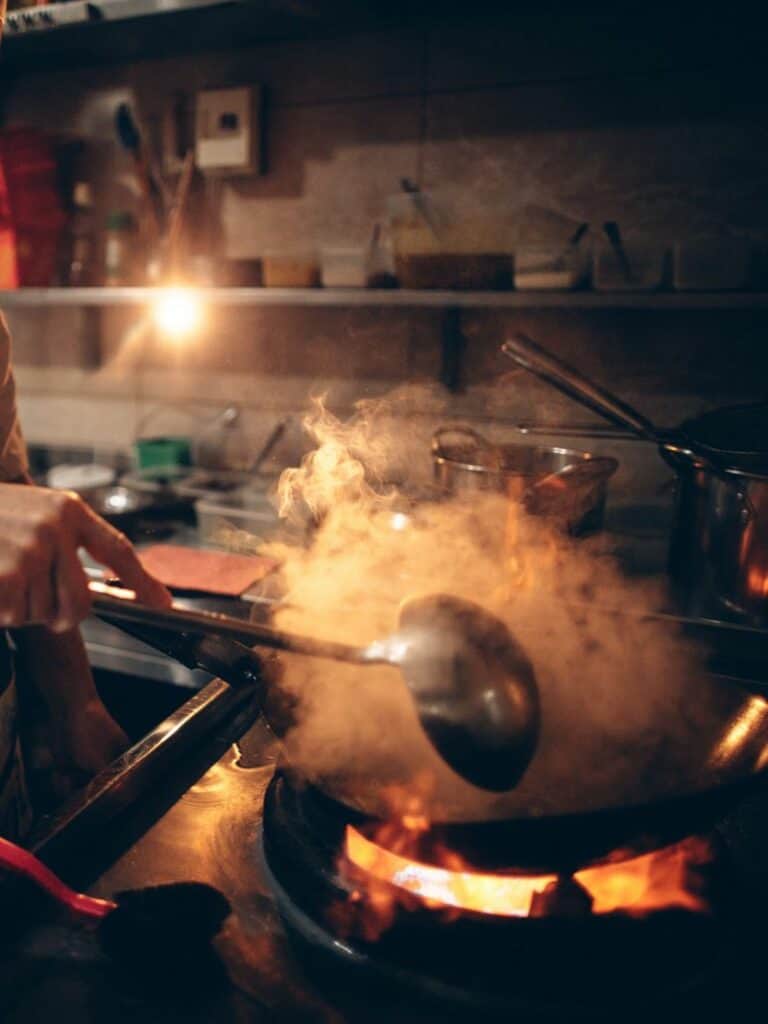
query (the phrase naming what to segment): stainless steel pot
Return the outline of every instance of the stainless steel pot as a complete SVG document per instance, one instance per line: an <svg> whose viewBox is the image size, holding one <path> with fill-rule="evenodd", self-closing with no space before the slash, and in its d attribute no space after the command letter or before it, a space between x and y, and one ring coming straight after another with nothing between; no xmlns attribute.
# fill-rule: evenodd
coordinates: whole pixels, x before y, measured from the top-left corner
<svg viewBox="0 0 768 1024"><path fill-rule="evenodd" d="M531 513L545 515L556 520L573 535L581 535L601 529L603 523L608 481L619 465L615 459L560 447L519 444L496 445L471 428L462 425L439 428L432 437L432 450L435 482L442 492L453 495L483 491L497 491L522 502Z"/></svg>
<svg viewBox="0 0 768 1024"><path fill-rule="evenodd" d="M686 598L695 601L714 591L725 605L750 622L760 625L768 624L768 454L717 449L717 457L725 467L722 472L715 472L694 460L680 456L668 456L667 460L676 470L678 479L676 516L670 543L669 568L671 576ZM711 428L716 418L714 413L689 422L682 427L685 433L696 439L704 422ZM735 407L717 411L727 435L726 422L743 410L758 407ZM768 408L761 406L764 418L768 426Z"/></svg>
<svg viewBox="0 0 768 1024"><path fill-rule="evenodd" d="M597 385L522 334L518 334L504 343L503 351L521 365L608 420L658 444L661 455L676 472L678 480L676 517L671 539L669 563L670 574L687 599L694 601L713 592L729 607L754 624L768 624L768 405L761 403L718 410L686 422L674 431L662 431L631 407Z"/></svg>

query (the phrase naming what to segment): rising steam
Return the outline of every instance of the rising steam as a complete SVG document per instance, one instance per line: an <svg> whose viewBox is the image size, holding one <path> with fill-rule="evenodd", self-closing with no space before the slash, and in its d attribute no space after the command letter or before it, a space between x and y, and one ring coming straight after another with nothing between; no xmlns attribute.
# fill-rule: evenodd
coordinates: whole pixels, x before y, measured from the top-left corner
<svg viewBox="0 0 768 1024"><path fill-rule="evenodd" d="M298 699L298 722L286 737L288 756L303 774L363 809L385 812L383 793L392 785L428 778L430 812L436 819L466 819L572 811L649 799L662 793L700 785L706 753L724 729L695 657L670 626L635 615L616 615L615 609L638 611L658 604L656 592L626 580L598 543L569 540L544 521L525 514L520 505L497 493L450 499L424 493L431 471L428 441L441 413L437 397L410 389L387 402L362 404L349 422L340 423L319 402L305 424L318 445L299 468L285 471L280 486L281 511L286 517L310 517L316 525L308 545L273 545L269 553L281 560L286 602L276 615L279 627L332 640L363 645L394 630L400 601L415 595L442 592L478 602L504 620L531 656L541 690L542 730L538 751L522 784L510 794L486 794L457 778L428 747L398 671L387 667L365 668L304 658L291 658L283 683Z"/></svg>

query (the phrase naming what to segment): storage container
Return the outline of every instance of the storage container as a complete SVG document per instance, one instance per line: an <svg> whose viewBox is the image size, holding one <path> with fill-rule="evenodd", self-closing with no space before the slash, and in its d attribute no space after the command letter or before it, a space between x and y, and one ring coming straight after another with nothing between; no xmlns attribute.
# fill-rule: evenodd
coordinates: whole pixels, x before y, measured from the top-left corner
<svg viewBox="0 0 768 1024"><path fill-rule="evenodd" d="M271 502L267 492L250 488L243 488L219 497L199 499L195 503L199 539L202 544L229 547L228 539L234 531L243 532L259 537L272 532L279 526L279 520L277 511Z"/></svg>
<svg viewBox="0 0 768 1024"><path fill-rule="evenodd" d="M638 240L621 243L625 257L624 261L615 248L608 243L602 242L594 250L593 284L595 289L607 291L655 291L663 285L666 254L667 250L664 245L654 240Z"/></svg>
<svg viewBox="0 0 768 1024"><path fill-rule="evenodd" d="M589 254L586 247L572 248L567 245L552 245L548 246L522 247L516 249L514 256L514 283L517 290L571 290L583 286L588 279L589 267Z"/></svg>
<svg viewBox="0 0 768 1024"><path fill-rule="evenodd" d="M402 287L416 289L479 290L507 290L513 287L513 266L512 247L504 218L491 213L467 212L445 200L420 191L411 191L389 197L388 208L396 274Z"/></svg>
<svg viewBox="0 0 768 1024"><path fill-rule="evenodd" d="M365 287L367 282L367 251L362 247L326 247L321 250L321 277L323 286L328 288Z"/></svg>
<svg viewBox="0 0 768 1024"><path fill-rule="evenodd" d="M318 257L314 250L267 250L262 255L262 273L264 286L278 288L306 288L317 287L320 283L320 270Z"/></svg>

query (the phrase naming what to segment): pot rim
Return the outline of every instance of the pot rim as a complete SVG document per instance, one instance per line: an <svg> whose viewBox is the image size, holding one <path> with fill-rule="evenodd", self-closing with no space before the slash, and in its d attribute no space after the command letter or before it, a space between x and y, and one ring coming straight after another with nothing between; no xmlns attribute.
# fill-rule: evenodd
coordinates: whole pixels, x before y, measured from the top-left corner
<svg viewBox="0 0 768 1024"><path fill-rule="evenodd" d="M717 477L718 473L715 473L698 459L694 453L685 454L668 450L663 444L659 446L660 452L665 461L675 463L671 467L677 471L680 465ZM761 482L768 482L768 468L758 471L735 466L723 465L721 473L730 477L739 478ZM702 445L701 447L720 456L732 456L740 454L732 451L717 449Z"/></svg>
<svg viewBox="0 0 768 1024"><path fill-rule="evenodd" d="M606 480L616 472L620 462L613 456L595 454L590 452L558 446L538 445L523 445L512 443L496 445L496 447L501 453L510 450L521 450L534 453L539 452L570 457L574 463L585 461L595 461L604 463L605 475ZM444 448L440 447L432 452L433 461L437 464L463 469L470 472L495 475L533 476L533 474L515 471L511 469L502 467L490 467L452 457L446 453Z"/></svg>

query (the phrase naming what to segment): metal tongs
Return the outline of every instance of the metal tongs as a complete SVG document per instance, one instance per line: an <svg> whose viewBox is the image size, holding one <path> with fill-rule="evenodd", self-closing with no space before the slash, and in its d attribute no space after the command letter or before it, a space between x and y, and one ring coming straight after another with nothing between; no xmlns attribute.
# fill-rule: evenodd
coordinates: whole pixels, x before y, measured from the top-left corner
<svg viewBox="0 0 768 1024"><path fill-rule="evenodd" d="M388 664L400 670L427 738L445 762L470 783L492 791L506 791L517 783L527 768L537 744L539 724L538 689L530 660L503 622L478 605L451 595L433 595L409 600L401 606L397 631L362 648L293 634L216 613L177 608L153 609L136 602L134 592L97 581L89 582L95 614L191 666L203 667L234 684L263 683L258 661L248 646L258 646L361 665Z"/></svg>

